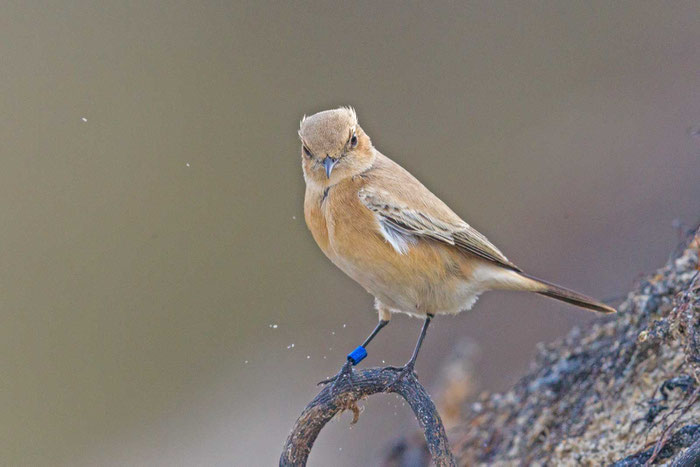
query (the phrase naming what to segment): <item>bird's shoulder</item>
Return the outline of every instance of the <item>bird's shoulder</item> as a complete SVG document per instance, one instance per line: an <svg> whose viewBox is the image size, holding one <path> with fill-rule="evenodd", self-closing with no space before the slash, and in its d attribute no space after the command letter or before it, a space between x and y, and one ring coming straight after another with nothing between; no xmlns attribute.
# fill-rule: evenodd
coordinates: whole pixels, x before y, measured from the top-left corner
<svg viewBox="0 0 700 467"><path fill-rule="evenodd" d="M358 196L367 207L376 208L386 205L395 212L410 211L419 212L437 222L446 224L454 228L460 228L468 224L409 172L397 163L378 152L375 162L371 170L367 172L364 183L358 188Z"/></svg>
<svg viewBox="0 0 700 467"><path fill-rule="evenodd" d="M358 196L364 205L383 221L388 223L392 229L403 234L432 239L454 246L459 249L513 270L519 270L486 237L468 224L410 173L398 164L379 152L372 168L366 175L364 183L358 190Z"/></svg>

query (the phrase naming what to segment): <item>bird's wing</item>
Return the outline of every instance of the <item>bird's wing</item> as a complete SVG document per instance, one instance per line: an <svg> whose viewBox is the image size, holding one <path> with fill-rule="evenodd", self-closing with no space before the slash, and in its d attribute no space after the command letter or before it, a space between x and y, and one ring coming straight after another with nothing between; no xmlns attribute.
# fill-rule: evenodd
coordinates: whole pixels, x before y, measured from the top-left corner
<svg viewBox="0 0 700 467"><path fill-rule="evenodd" d="M483 235L463 221L426 188L419 184L416 188L420 189L423 201L420 209L409 207L409 202L403 201L397 196L377 188L366 186L359 190L358 195L363 204L377 215L380 221L386 224L395 231L407 236L419 237L432 239L455 247L460 250L464 251L512 270L521 271L512 263L491 243Z"/></svg>

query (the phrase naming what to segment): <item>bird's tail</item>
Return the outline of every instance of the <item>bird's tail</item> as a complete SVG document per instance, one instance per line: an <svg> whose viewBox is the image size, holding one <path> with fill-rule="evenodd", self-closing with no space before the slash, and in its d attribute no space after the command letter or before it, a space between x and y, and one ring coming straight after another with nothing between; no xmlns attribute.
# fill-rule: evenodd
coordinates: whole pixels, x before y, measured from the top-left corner
<svg viewBox="0 0 700 467"><path fill-rule="evenodd" d="M617 310L599 301L587 296L532 276L525 273L519 272L520 275L537 283L537 287L531 290L536 293L572 304L590 310L606 313L615 313Z"/></svg>

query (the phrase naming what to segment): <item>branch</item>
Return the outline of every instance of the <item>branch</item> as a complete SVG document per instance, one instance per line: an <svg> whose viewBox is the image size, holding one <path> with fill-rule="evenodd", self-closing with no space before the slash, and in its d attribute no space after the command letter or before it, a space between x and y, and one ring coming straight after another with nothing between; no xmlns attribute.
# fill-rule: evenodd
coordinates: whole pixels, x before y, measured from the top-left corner
<svg viewBox="0 0 700 467"><path fill-rule="evenodd" d="M700 465L700 436L684 453L676 458L673 463L671 467L681 467L695 465Z"/></svg>
<svg viewBox="0 0 700 467"><path fill-rule="evenodd" d="M436 466L454 466L455 462L450 450L442 422L430 397L413 372L397 380L398 372L393 368L372 368L356 371L346 364L333 383L326 385L321 391L307 406L297 420L285 444L280 460L279 466L304 466L316 439L323 427L337 414L347 410L352 410L354 414L353 424L359 417L358 401L377 393L394 393L400 395L411 407L425 436L429 451Z"/></svg>

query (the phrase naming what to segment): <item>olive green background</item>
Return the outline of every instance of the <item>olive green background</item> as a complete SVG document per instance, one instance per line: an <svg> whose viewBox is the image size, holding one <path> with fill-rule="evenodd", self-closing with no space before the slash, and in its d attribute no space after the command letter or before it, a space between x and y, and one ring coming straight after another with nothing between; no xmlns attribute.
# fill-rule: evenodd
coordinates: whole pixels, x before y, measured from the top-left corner
<svg viewBox="0 0 700 467"><path fill-rule="evenodd" d="M378 149L402 164L527 271L601 298L623 295L639 276L662 264L677 241L674 219L692 225L700 215L700 46L699 2L297 2L32 2L2 0L0 18L0 465L274 465L293 420L316 392L315 382L333 373L376 323L371 297L324 258L305 227L302 213L303 183L296 130L302 114L352 104ZM590 313L534 296L494 293L483 297L471 313L435 320L416 368L422 380L433 390L440 366L460 339L470 338L480 346L476 376L482 389L504 388L526 369L538 341L547 341L594 317ZM391 396L370 399L358 424L350 430L347 415L324 430L312 454L311 465L373 465L392 439L415 428L411 413ZM401 364L409 356L421 323L399 315L371 346L366 365Z"/></svg>

